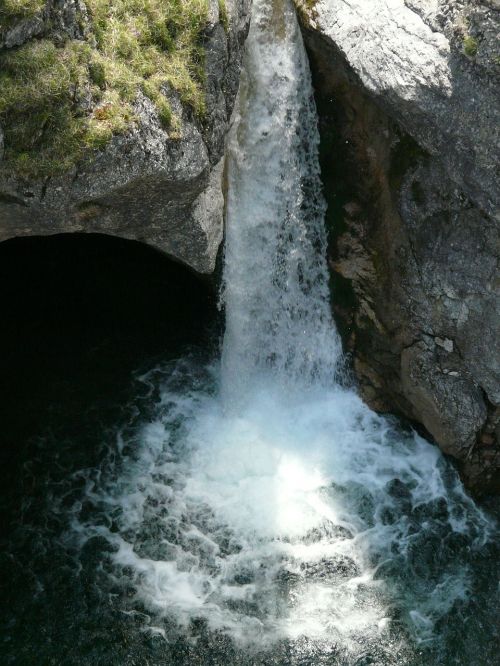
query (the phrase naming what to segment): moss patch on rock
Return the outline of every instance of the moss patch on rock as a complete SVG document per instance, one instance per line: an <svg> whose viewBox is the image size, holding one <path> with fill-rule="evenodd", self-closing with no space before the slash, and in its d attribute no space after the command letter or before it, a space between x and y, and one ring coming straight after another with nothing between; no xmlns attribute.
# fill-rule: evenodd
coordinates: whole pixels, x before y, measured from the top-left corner
<svg viewBox="0 0 500 666"><path fill-rule="evenodd" d="M229 29L229 17L226 2L226 0L218 0L219 14L219 20L227 33Z"/></svg>
<svg viewBox="0 0 500 666"><path fill-rule="evenodd" d="M475 57L478 52L478 43L476 39L472 36L468 36L464 38L463 44L464 52L468 57Z"/></svg>
<svg viewBox="0 0 500 666"><path fill-rule="evenodd" d="M8 28L20 20L32 18L40 12L44 7L47 1L43 0L2 0L0 7L0 30Z"/></svg>
<svg viewBox="0 0 500 666"><path fill-rule="evenodd" d="M87 40L69 40L58 46L49 38L34 40L18 48L3 52L0 56L0 122L5 134L5 163L23 176L40 177L65 172L88 150L102 148L116 134L125 133L137 120L134 111L134 103L140 91L154 103L161 123L175 134L176 126L165 91L169 88L176 90L184 104L192 108L195 114L202 118L205 111L203 88L204 74L204 52L202 40L208 17L208 0L86 0L89 17ZM10 12L6 18L34 15L45 4L39 0L7 0L2 13Z"/></svg>

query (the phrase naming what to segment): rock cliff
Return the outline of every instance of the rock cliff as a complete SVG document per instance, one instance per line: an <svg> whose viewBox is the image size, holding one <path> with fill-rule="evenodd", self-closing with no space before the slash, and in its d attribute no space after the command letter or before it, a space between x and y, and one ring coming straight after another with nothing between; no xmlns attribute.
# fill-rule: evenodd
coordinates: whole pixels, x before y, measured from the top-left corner
<svg viewBox="0 0 500 666"><path fill-rule="evenodd" d="M420 425L460 466L466 482L478 493L500 488L500 192L499 169L500 125L500 2L492 0L296 0L310 56L320 117L322 168L329 205L330 256L337 321L347 343L363 396L375 409L400 413ZM187 57L182 51L175 62L176 39L186 49L176 17L158 19L153 10L164 0L149 0L146 20L131 0L113 3L125 13L117 23L125 29L114 34L106 23L109 0L6 0L0 11L0 90L0 140L0 241L17 236L93 231L146 242L200 273L212 273L223 232L223 155L225 135L237 91L242 50L248 26L250 0L208 0ZM164 80L154 72L163 53L174 59ZM15 81L35 83L19 91ZM38 88L49 90L49 103Z"/></svg>
<svg viewBox="0 0 500 666"><path fill-rule="evenodd" d="M11 99L0 99L0 241L17 236L80 232L98 232L146 242L201 273L212 273L223 232L223 201L222 184L224 139L237 90L242 50L249 22L249 0L208 0L192 52L193 66L185 73L187 55L181 51L177 54L175 40L187 40L173 18L152 15L159 0L134 13L134 2L115 3L113 10L123 9L118 32L110 34L112 25L103 0L29 0L30 12L18 15L0 9L0 64L6 73L2 82ZM36 99L37 85L54 90L48 111L35 132L28 126L29 142L14 128L22 126L32 110L34 119L38 110L29 108L29 93ZM83 137L89 146L65 165L65 140L72 151L71 136ZM53 134L49 167L37 159L50 128ZM164 81L153 68L163 66L163 54L174 59ZM23 64L32 80L33 92L15 88L18 82L27 80ZM69 102L65 91L56 87L66 75L73 88ZM24 117L16 118L12 100L17 94ZM59 112L58 104L72 109L51 129ZM12 146L17 142L27 144L15 153ZM22 61L22 53L33 45L33 51ZM109 39L117 40L110 58ZM199 10L203 3L186 2L184 8L192 4ZM76 128L71 135L66 129L70 121ZM14 129L5 129L12 116ZM48 102L46 94L39 106Z"/></svg>
<svg viewBox="0 0 500 666"><path fill-rule="evenodd" d="M500 221L499 210L500 98L499 3L495 0L480 2L465 0L328 0L297 2L317 88L322 138L322 159L331 228L330 258L334 279L334 302L340 327L344 332L363 395L379 411L395 411L422 425L440 447L457 460L466 481L477 493L499 489L500 445Z"/></svg>

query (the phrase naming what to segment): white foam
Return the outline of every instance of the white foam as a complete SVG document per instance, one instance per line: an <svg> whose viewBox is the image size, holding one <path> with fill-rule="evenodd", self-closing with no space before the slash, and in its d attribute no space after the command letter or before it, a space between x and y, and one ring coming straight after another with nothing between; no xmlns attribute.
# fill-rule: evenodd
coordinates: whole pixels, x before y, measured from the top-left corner
<svg viewBox="0 0 500 666"><path fill-rule="evenodd" d="M113 481L98 500L119 521L118 533L101 526L88 532L106 536L116 549L111 558L125 576L133 580L138 600L147 610L187 628L192 619L202 617L213 630L221 629L247 645L266 645L283 638L294 639L301 637L340 645L354 655L372 643L392 645L390 614L395 605L408 615L408 628L423 642L431 640L433 623L466 595L467 577L463 567L443 568L432 587L411 584L408 590L380 571L399 558L399 566L412 566L409 553L414 543L441 529L443 536L455 527L454 512L462 511L460 529L470 540L487 538L488 522L470 501L436 449L414 434L402 435L368 409L353 392L339 388L317 391L313 388L294 399L284 396L280 385L269 384L247 401L244 410L227 412L220 398L200 391L189 401L183 391L177 403L170 388L164 391L159 411L161 418L143 426L137 439L142 443L136 457L127 461L125 476ZM406 490L406 504L399 504L389 488L396 478ZM425 521L419 524L411 514L423 505L430 507ZM435 516L431 505L445 497L446 514Z"/></svg>
<svg viewBox="0 0 500 666"><path fill-rule="evenodd" d="M122 433L117 443L120 459L106 478L88 486L87 499L102 510L103 522L81 521L76 527L83 539L96 535L109 539L117 576L133 582L137 602L155 615L154 632L166 636L161 617L187 629L192 618L204 618L211 629L221 629L248 646L301 637L341 647L353 655L363 654L371 644L384 649L386 663L396 663L396 645L413 635L423 642L432 640L434 623L467 595L467 572L458 559L444 555L429 563L428 576L415 563L432 539L437 553L450 534L462 534L466 548L479 547L488 537L489 523L465 494L455 474L436 449L414 433L402 433L390 421L371 412L353 392L335 383L342 352L330 313L323 219L325 209L319 176L316 116L306 55L290 2L254 0L253 26L248 41L238 113L229 149L227 238L224 275L227 324L221 366L209 367L205 384L187 359L164 369L161 397L151 421L142 426L130 445ZM153 394L155 373L141 378Z"/></svg>

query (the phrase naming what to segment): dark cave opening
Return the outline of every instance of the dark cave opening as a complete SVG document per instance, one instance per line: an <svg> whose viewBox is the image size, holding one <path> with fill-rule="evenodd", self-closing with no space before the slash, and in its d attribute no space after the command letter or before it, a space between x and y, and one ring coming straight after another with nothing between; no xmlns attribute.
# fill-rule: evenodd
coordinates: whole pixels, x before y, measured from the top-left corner
<svg viewBox="0 0 500 666"><path fill-rule="evenodd" d="M157 251L141 243L98 234L65 234L52 236L17 238L0 243L0 308L2 323L0 330L1 357L0 366L1 377L0 396L3 412L0 440L0 461L5 465L23 457L20 453L29 439L52 427L55 411L64 412L64 422L74 424L75 430L81 427L87 407L100 401L101 405L118 402L122 391L126 392L133 372L145 365L180 355L188 345L209 345L217 321L216 298L213 285Z"/></svg>
<svg viewBox="0 0 500 666"><path fill-rule="evenodd" d="M0 243L0 321L0 402L2 410L0 433L0 628L6 663L87 663L85 649L98 651L110 642L112 651L134 627L125 623L100 591L96 563L105 559L107 553L92 541L82 576L75 564L73 549L66 547L65 536L68 526L68 510L79 497L86 471L104 468L112 458L117 435L138 413L148 422L148 387L135 377L158 366L168 369L168 362L190 352L210 356L218 340L219 322L214 285L145 244L103 235L67 234L47 237L18 238ZM117 643L108 639L116 634Z"/></svg>

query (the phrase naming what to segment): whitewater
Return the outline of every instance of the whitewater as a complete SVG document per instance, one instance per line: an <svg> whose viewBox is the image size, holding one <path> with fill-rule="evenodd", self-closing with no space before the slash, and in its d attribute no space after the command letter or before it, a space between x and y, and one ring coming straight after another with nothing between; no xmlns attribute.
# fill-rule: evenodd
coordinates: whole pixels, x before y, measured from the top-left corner
<svg viewBox="0 0 500 666"><path fill-rule="evenodd" d="M145 632L169 642L182 633L195 643L201 631L230 640L240 655L268 654L262 663L293 664L294 649L311 660L297 663L393 664L442 663L427 660L425 649L440 655L443 621L469 602L474 556L494 537L495 525L467 496L454 469L434 446L395 420L372 413L350 384L331 311L326 258L325 206L320 179L317 120L308 62L293 8L289 0L255 0L236 112L227 147L227 199L224 271L221 299L227 319L220 357L204 363L194 354L141 375L143 412L119 432L112 457L102 468L85 472L84 502L73 508L71 534L81 547L97 536L109 545L107 570L117 585L127 586L128 600L122 611L139 615Z"/></svg>

